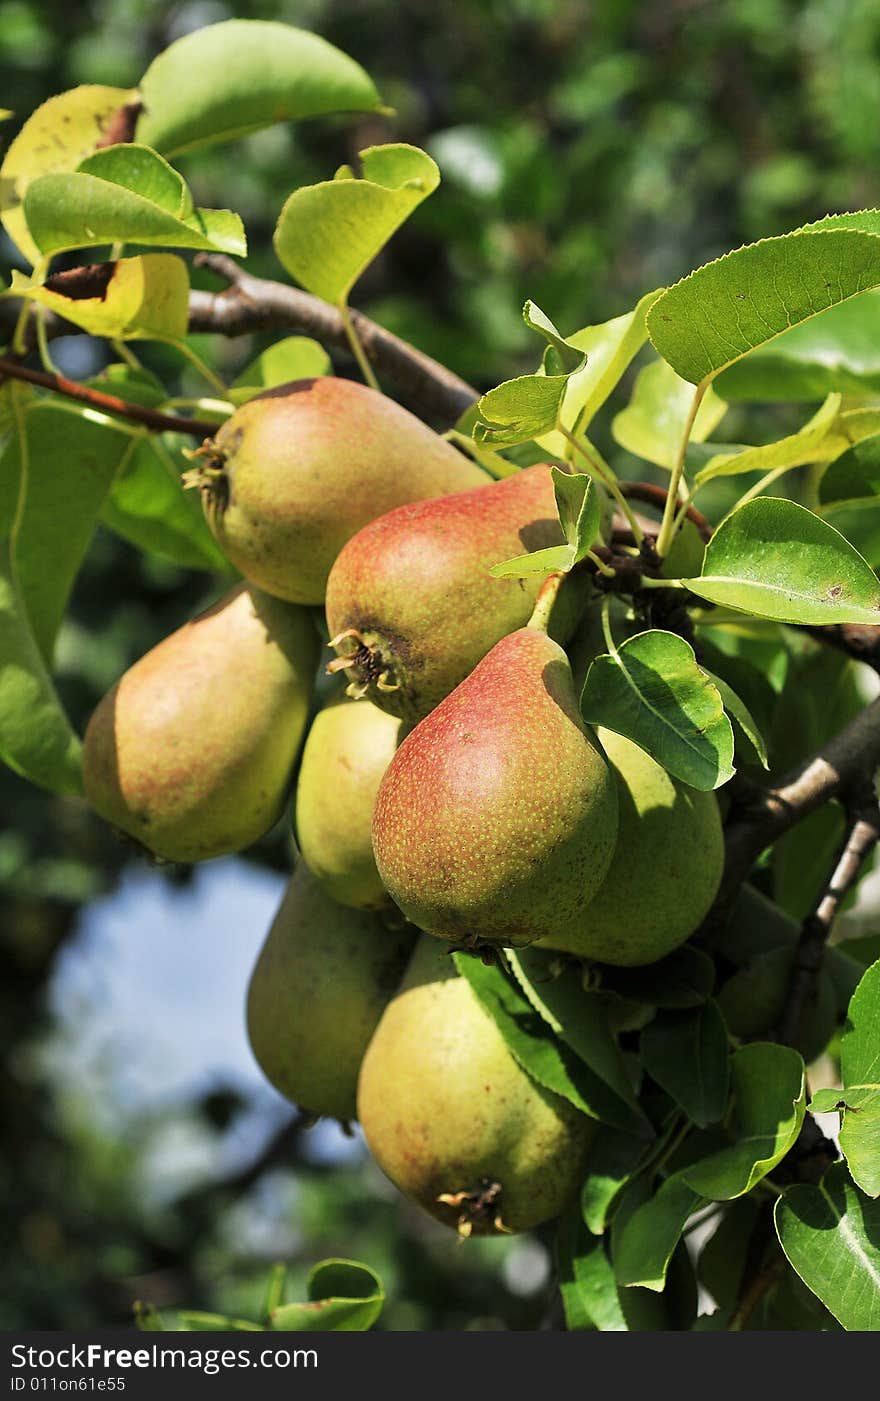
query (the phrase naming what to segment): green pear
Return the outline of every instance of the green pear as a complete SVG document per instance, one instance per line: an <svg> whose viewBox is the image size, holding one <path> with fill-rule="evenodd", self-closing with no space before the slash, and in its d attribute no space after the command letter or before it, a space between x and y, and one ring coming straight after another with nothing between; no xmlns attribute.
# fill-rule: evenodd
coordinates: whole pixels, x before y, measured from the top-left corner
<svg viewBox="0 0 880 1401"><path fill-rule="evenodd" d="M328 377L291 382L261 393L237 409L199 453L202 462L187 475L187 484L200 486L207 523L227 556L250 581L272 594L292 602L317 605L323 601L329 569L344 543L369 521L403 503L478 486L486 482L486 474L448 442L391 399L359 383Z"/></svg>
<svg viewBox="0 0 880 1401"><path fill-rule="evenodd" d="M407 918L424 931L464 944L522 945L548 935L579 918L598 889L610 864L617 833L617 790L608 763L581 720L567 658L559 645L537 628L525 627L500 640L474 670L400 745L381 782L373 819L374 854L382 881Z"/></svg>
<svg viewBox="0 0 880 1401"><path fill-rule="evenodd" d="M624 737L604 728L597 734L617 780L619 819L617 846L603 882L579 922L562 926L541 941L545 946L609 964L629 966L655 962L681 944L700 925L717 892L725 859L722 826L717 802L713 793L700 792L671 777L649 754Z"/></svg>
<svg viewBox="0 0 880 1401"><path fill-rule="evenodd" d="M310 614L242 585L161 642L131 667L98 706L89 723L84 742L84 783L86 796L103 817L155 855L168 861L193 862L244 849L265 833L281 815L293 767L304 734L320 643Z"/></svg>
<svg viewBox="0 0 880 1401"><path fill-rule="evenodd" d="M376 868L371 839L372 816L379 785L398 744L401 722L366 701L358 703L345 697L337 697L316 715L305 743L297 782L295 821L298 845L304 860L327 893L342 904L365 908L382 906L389 900Z"/></svg>
<svg viewBox="0 0 880 1401"><path fill-rule="evenodd" d="M415 940L412 930L387 928L376 914L344 907L331 900L301 861L297 866L252 972L247 995L247 1030L254 1055L267 1078L279 1092L310 1114L331 1116L345 1122L355 1118L357 1077L362 1057L384 1009L400 982Z"/></svg>
<svg viewBox="0 0 880 1401"><path fill-rule="evenodd" d="M537 1084L515 1061L496 1025L435 941L424 939L419 942L398 994L388 1003L364 1057L358 1083L358 1113L371 1154L392 1182L433 1216L464 1234L526 1231L559 1214L574 1195L583 1176L586 1154L594 1132L592 1123L565 1100Z"/></svg>
<svg viewBox="0 0 880 1401"><path fill-rule="evenodd" d="M330 667L347 670L352 696L366 695L380 707L411 722L419 721L461 682L499 639L528 622L544 577L539 574L521 579L491 577L491 566L513 556L559 543L562 538L549 466L538 465L477 489L402 507L372 521L347 543L334 564L328 581L326 606L329 634L340 656Z"/></svg>

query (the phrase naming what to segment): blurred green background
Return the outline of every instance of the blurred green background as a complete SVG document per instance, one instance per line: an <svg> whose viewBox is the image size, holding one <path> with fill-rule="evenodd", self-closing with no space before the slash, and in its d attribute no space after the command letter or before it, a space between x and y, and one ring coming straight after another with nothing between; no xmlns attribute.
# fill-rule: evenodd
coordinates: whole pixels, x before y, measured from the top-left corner
<svg viewBox="0 0 880 1401"><path fill-rule="evenodd" d="M323 178L372 141L401 138L427 147L440 163L444 182L356 288L355 303L483 388L533 365L536 350L519 312L530 296L567 332L626 310L640 294L737 245L835 210L879 204L880 8L870 0L654 0L650 2L555 0L292 0L288 3L155 3L151 0L6 0L0 11L1 102L22 120L47 96L82 82L135 85L153 55L186 31L231 16L280 19L318 31L363 63L398 116L289 125L181 161L199 204L236 208L248 227L252 270L279 277L270 237L282 201L296 185ZM400 1329L533 1328L555 1324L550 1256L543 1239L459 1243L404 1205L353 1141L328 1125L307 1131L257 1077L242 1032L243 986L282 886L290 839L283 824L242 861L214 863L206 871L150 871L76 802L53 799L4 772L0 778L0 1022L6 1071L2 1106L0 1328L129 1325L134 1299L254 1315L269 1263L288 1259L296 1289L315 1260L336 1254L365 1258L384 1275L391 1299L381 1326ZM145 557L101 532L77 586L60 656L62 693L79 725L124 668L216 591L213 581ZM198 345L226 373L236 372L261 346L255 341ZM56 344L58 361L73 374L96 369L93 347L74 339ZM201 391L172 355L149 362L184 392Z"/></svg>

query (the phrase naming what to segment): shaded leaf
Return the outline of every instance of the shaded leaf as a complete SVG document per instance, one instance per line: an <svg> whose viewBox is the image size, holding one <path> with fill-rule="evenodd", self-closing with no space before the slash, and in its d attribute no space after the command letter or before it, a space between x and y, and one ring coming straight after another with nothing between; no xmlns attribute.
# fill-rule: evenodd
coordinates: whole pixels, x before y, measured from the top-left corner
<svg viewBox="0 0 880 1401"><path fill-rule="evenodd" d="M369 76L354 60L314 33L274 21L234 19L203 27L175 41L152 61L140 84L144 107L137 129L138 140L170 156L192 148L237 138L280 121L294 120L328 113L381 110L381 101Z"/></svg>
<svg viewBox="0 0 880 1401"><path fill-rule="evenodd" d="M841 1107L842 1117L839 1141L854 1181L870 1198L880 1197L880 960L865 971L850 1001L846 1029L841 1039L840 1054L842 1090L828 1090L814 1097L810 1107L814 1112ZM828 1102L834 1095L835 1103Z"/></svg>
<svg viewBox="0 0 880 1401"><path fill-rule="evenodd" d="M631 1179L645 1151L644 1140L602 1124L598 1129L591 1144L586 1176L581 1191L580 1203L583 1220L591 1234L600 1235L605 1231L617 1200L621 1191Z"/></svg>
<svg viewBox="0 0 880 1401"><path fill-rule="evenodd" d="M880 310L880 292L868 291L823 312L808 321L800 323L724 371L717 383L718 391L730 399L787 400L803 401L820 400L833 391L850 396L880 391L880 347L877 342L876 325Z"/></svg>
<svg viewBox="0 0 880 1401"><path fill-rule="evenodd" d="M609 1087L566 1044L555 1037L545 1021L527 1000L524 994L499 967L485 965L473 955L455 953L453 957L458 972L466 978L481 1005L492 1018L517 1062L538 1083L565 1099L585 1115L627 1130L633 1127L633 1113Z"/></svg>
<svg viewBox="0 0 880 1401"><path fill-rule="evenodd" d="M726 712L739 733L746 742L748 761L756 760L766 770L769 766L767 746L754 718L744 702L728 683L707 669L703 668L706 674L717 688Z"/></svg>
<svg viewBox="0 0 880 1401"><path fill-rule="evenodd" d="M283 338L269 346L247 365L235 380L230 396L234 404L241 404L263 390L300 379L323 376L333 372L330 357L318 342L308 337L295 335Z"/></svg>
<svg viewBox="0 0 880 1401"><path fill-rule="evenodd" d="M513 558L495 565L488 572L495 577L526 577L531 574L570 569L585 557L599 533L601 521L601 506L589 475L565 473L552 465L551 472L559 518L567 543L562 546L549 547Z"/></svg>
<svg viewBox="0 0 880 1401"><path fill-rule="evenodd" d="M572 1208L560 1218L556 1241L559 1284L568 1329L573 1332L594 1329L601 1331L627 1331L627 1326L621 1307L615 1277L602 1240L588 1233L578 1213Z"/></svg>
<svg viewBox="0 0 880 1401"><path fill-rule="evenodd" d="M680 378L665 360L654 360L638 373L629 404L615 416L611 428L615 440L628 451L661 467L671 469L677 457L694 398L694 386ZM690 442L702 443L711 435L726 413L727 404L710 388L703 397L690 433Z"/></svg>
<svg viewBox="0 0 880 1401"><path fill-rule="evenodd" d="M687 587L699 596L719 604L778 621L806 624L855 622L876 623L880 618L880 584L867 562L832 526L795 502L779 498L759 497L734 510L721 524L707 546L701 577L686 580Z"/></svg>
<svg viewBox="0 0 880 1401"><path fill-rule="evenodd" d="M341 166L333 180L298 189L285 202L278 220L273 240L276 256L288 272L307 290L333 304L346 301L352 287L392 235L439 184L439 170L432 158L416 147L400 143L370 147L360 152L362 178L355 178L350 166Z"/></svg>
<svg viewBox="0 0 880 1401"><path fill-rule="evenodd" d="M746 447L731 454L720 453L711 457L694 476L694 485L699 487L718 477L754 472L767 472L794 467L835 457L847 441L839 425L841 395L831 394L802 429L764 446Z"/></svg>
<svg viewBox="0 0 880 1401"><path fill-rule="evenodd" d="M626 1223L614 1250L614 1272L619 1283L628 1286L638 1285L658 1293L664 1287L668 1265L688 1218L702 1205L701 1196L677 1175L667 1179L652 1198L637 1209Z"/></svg>
<svg viewBox="0 0 880 1401"><path fill-rule="evenodd" d="M627 999L663 1008L686 1008L699 1006L708 999L714 986L715 968L712 959L704 952L686 943L662 959L642 967L604 967L602 971L602 987Z"/></svg>
<svg viewBox="0 0 880 1401"><path fill-rule="evenodd" d="M655 628L625 640L614 654L598 656L591 665L580 702L586 722L607 727L636 743L674 776L705 792L724 784L733 775L733 733L716 686L699 666L691 646L678 635Z"/></svg>
<svg viewBox="0 0 880 1401"><path fill-rule="evenodd" d="M783 1250L798 1275L848 1331L880 1331L880 1202L866 1197L851 1181L843 1162L832 1164L819 1185L795 1184L786 1189L775 1206L775 1225Z"/></svg>
<svg viewBox="0 0 880 1401"><path fill-rule="evenodd" d="M702 1127L720 1120L726 1110L729 1082L727 1029L715 1001L710 999L700 1007L674 1012L660 1012L642 1032L640 1045L642 1060L648 1074L669 1093L694 1123Z"/></svg>

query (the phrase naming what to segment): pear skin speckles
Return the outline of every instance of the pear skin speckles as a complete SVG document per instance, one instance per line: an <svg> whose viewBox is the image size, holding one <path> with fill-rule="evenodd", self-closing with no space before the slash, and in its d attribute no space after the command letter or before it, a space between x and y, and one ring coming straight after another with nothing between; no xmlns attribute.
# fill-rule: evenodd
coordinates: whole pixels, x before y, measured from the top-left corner
<svg viewBox="0 0 880 1401"><path fill-rule="evenodd" d="M617 789L606 759L580 719L567 659L561 648L541 631L526 626L499 642L461 685L407 736L392 760L379 789L373 821L373 846L381 879L407 918L421 929L459 944L523 945L577 921L600 886L611 860L617 833Z"/></svg>

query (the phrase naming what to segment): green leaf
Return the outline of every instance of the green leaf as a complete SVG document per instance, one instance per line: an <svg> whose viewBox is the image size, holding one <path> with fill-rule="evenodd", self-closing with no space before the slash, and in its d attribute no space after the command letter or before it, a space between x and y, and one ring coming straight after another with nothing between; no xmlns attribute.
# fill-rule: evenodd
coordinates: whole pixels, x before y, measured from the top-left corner
<svg viewBox="0 0 880 1401"><path fill-rule="evenodd" d="M282 1263L277 1263L271 1269L267 1280L263 1303L260 1310L260 1317L266 1321L276 1308L282 1304L287 1276L287 1266Z"/></svg>
<svg viewBox="0 0 880 1401"><path fill-rule="evenodd" d="M747 743L749 758L754 757L763 768L767 769L769 765L766 743L753 716L743 701L727 682L707 669L703 668L706 674L717 688L726 712L735 726Z"/></svg>
<svg viewBox="0 0 880 1401"><path fill-rule="evenodd" d="M207 525L197 493L183 491L170 437L152 435L137 443L116 478L101 513L103 523L125 540L143 550L154 553L182 567L210 571L233 577L237 574L217 544Z"/></svg>
<svg viewBox="0 0 880 1401"><path fill-rule="evenodd" d="M600 1331L628 1331L618 1294L617 1283L602 1240L587 1233L576 1211L572 1209L564 1214L559 1221L556 1243L559 1285L569 1332L596 1329Z"/></svg>
<svg viewBox="0 0 880 1401"><path fill-rule="evenodd" d="M865 233L844 224L847 215L817 227L748 245L696 270L663 294L647 313L648 332L655 347L683 379L697 385L797 324L880 283L880 241L871 233Z"/></svg>
<svg viewBox="0 0 880 1401"><path fill-rule="evenodd" d="M694 399L694 386L680 378L666 361L658 358L646 366L638 373L629 405L615 416L611 428L614 438L624 449L661 467L671 469L677 457ZM703 398L690 433L690 442L702 443L711 435L726 413L728 405L710 388Z"/></svg>
<svg viewBox="0 0 880 1401"><path fill-rule="evenodd" d="M589 1231L596 1236L604 1233L620 1193L632 1177L645 1151L644 1140L602 1124L598 1129L590 1147L587 1175L582 1186L580 1202L582 1217Z"/></svg>
<svg viewBox="0 0 880 1401"><path fill-rule="evenodd" d="M118 242L212 250L243 257L247 250L243 226L238 215L228 210L193 209L181 179L154 150L127 144L94 153L77 172L42 175L30 184L24 196L24 214L35 244L43 255Z"/></svg>
<svg viewBox="0 0 880 1401"><path fill-rule="evenodd" d="M625 640L615 653L594 658L587 676L581 700L582 715L588 723L607 727L638 744L674 776L705 792L725 784L733 773L733 733L718 690L698 664L691 645L677 635L655 628Z"/></svg>
<svg viewBox="0 0 880 1401"><path fill-rule="evenodd" d="M296 380L324 376L333 372L330 358L319 342L304 336L289 336L277 341L252 360L236 379L231 394L234 403L240 404L264 390Z"/></svg>
<svg viewBox="0 0 880 1401"><path fill-rule="evenodd" d="M734 510L720 525L707 546L702 576L684 581L692 592L717 604L781 622L815 624L880 622L880 583L865 559L832 526L795 502L779 498L760 497Z"/></svg>
<svg viewBox="0 0 880 1401"><path fill-rule="evenodd" d="M805 1100L805 1080L803 1060L795 1050L771 1043L755 1042L740 1048L732 1057L731 1071L736 1139L734 1143L682 1170L678 1176L695 1191L711 1200L728 1200L746 1194L779 1163L797 1139L803 1121Z"/></svg>
<svg viewBox="0 0 880 1401"><path fill-rule="evenodd" d="M728 1037L724 1021L714 1000L709 1000L700 1007L676 1012L660 1012L641 1034L640 1049L645 1070L676 1102L695 1124L704 1127L721 1119L726 1109L729 1079Z"/></svg>
<svg viewBox="0 0 880 1401"><path fill-rule="evenodd" d="M724 371L717 383L718 391L729 399L786 400L805 401L820 400L833 391L850 396L880 392L880 353L876 333L877 318L880 313L880 292L868 291L795 326Z"/></svg>
<svg viewBox="0 0 880 1401"><path fill-rule="evenodd" d="M626 999L664 1008L686 1008L699 1006L706 1002L712 992L715 975L714 963L706 953L687 944L683 944L664 958L647 966L626 968L606 966L602 970L602 987Z"/></svg>
<svg viewBox="0 0 880 1401"><path fill-rule="evenodd" d="M586 356L585 365L568 378L559 415L561 425L570 431L585 432L596 415L647 338L646 316L649 309L661 294L661 288L644 295L630 312L606 322L584 328L567 339L567 343ZM552 432L541 437L541 446L552 456L567 458L570 447L562 433Z"/></svg>
<svg viewBox="0 0 880 1401"><path fill-rule="evenodd" d="M564 340L553 323L537 305L530 300L525 303L523 310L523 318L527 326L544 337L551 355L549 363L545 352L545 369L548 374L567 374L582 367L586 357Z"/></svg>
<svg viewBox="0 0 880 1401"><path fill-rule="evenodd" d="M624 1226L614 1251L614 1272L619 1283L626 1286L640 1286L659 1293L664 1288L668 1266L687 1220L703 1204L700 1195L689 1187L678 1174L667 1179L651 1199L635 1211Z"/></svg>
<svg viewBox="0 0 880 1401"><path fill-rule="evenodd" d="M186 264L177 256L170 254L148 254L97 265L92 270L96 281L95 296L83 296L81 282L74 296L66 292L65 273L42 284L30 280L13 271L9 294L41 304L92 335L110 338L180 340L186 333L188 321L189 279Z"/></svg>
<svg viewBox="0 0 880 1401"><path fill-rule="evenodd" d="M519 377L504 383L482 396L478 404L478 420L472 429L475 442L501 446L509 446L535 439L555 427L568 378L566 374L546 376L536 374Z"/></svg>
<svg viewBox="0 0 880 1401"><path fill-rule="evenodd" d="M372 82L360 65L318 35L275 21L233 19L198 29L173 43L153 60L140 85L145 109L138 122L137 139L169 156L198 147L237 138L281 121L296 120L333 112L380 111L383 106Z"/></svg>
<svg viewBox="0 0 880 1401"><path fill-rule="evenodd" d="M517 1062L535 1081L568 1101L582 1113L625 1130L633 1128L633 1114L615 1093L563 1042L552 1035L546 1022L535 1010L522 992L499 967L485 965L473 955L457 953L453 957L458 972L466 978L480 1003L492 1018Z"/></svg>
<svg viewBox="0 0 880 1401"><path fill-rule="evenodd" d="M880 1197L880 960L864 973L850 1001L846 1029L841 1039L840 1052L842 1091L830 1090L814 1097L810 1107L812 1112L821 1112L823 1098L825 1109L841 1107L842 1117L839 1141L854 1181L870 1198ZM836 1099L833 1104L827 1102L832 1096Z"/></svg>
<svg viewBox="0 0 880 1401"><path fill-rule="evenodd" d="M113 115L124 105L137 97L133 90L86 84L52 97L33 112L10 145L0 167L0 217L9 236L32 265L40 262L40 250L29 233L22 204L29 184L43 174L75 170L82 160L94 151Z"/></svg>
<svg viewBox="0 0 880 1401"><path fill-rule="evenodd" d="M838 952L865 968L880 958L880 934L865 935L844 940L834 946L834 952Z"/></svg>
<svg viewBox="0 0 880 1401"><path fill-rule="evenodd" d="M551 470L557 508L566 543L562 546L549 547L513 558L493 566L488 572L494 577L526 577L531 574L570 569L585 557L599 533L601 522L601 506L589 475L565 473L552 465Z"/></svg>
<svg viewBox="0 0 880 1401"><path fill-rule="evenodd" d="M355 1261L334 1258L325 1260L316 1265L310 1273L307 1286L308 1302L281 1305L273 1310L269 1318L270 1331L368 1331L380 1316L385 1300L384 1287L380 1278L370 1267Z"/></svg>
<svg viewBox="0 0 880 1401"><path fill-rule="evenodd" d="M609 1028L606 1002L599 994L586 991L577 970L569 965L561 971L553 969L558 957L549 951L525 948L506 951L506 958L513 974L531 1004L553 1031L619 1099L633 1113L623 1119L633 1128L648 1129L648 1124L639 1107L618 1045Z"/></svg>
<svg viewBox="0 0 880 1401"><path fill-rule="evenodd" d="M177 1317L182 1331L232 1332L248 1332L265 1331L261 1325L251 1321L217 1313L189 1310L178 1311Z"/></svg>
<svg viewBox="0 0 880 1401"><path fill-rule="evenodd" d="M788 1187L775 1206L775 1225L783 1250L796 1273L848 1331L880 1331L880 1203L865 1196L850 1180L843 1162L832 1164L819 1185L797 1184Z"/></svg>
<svg viewBox="0 0 880 1401"><path fill-rule="evenodd" d="M819 500L822 505L832 503L880 496L880 433L875 433L854 444L831 461L822 476L818 490Z"/></svg>
<svg viewBox="0 0 880 1401"><path fill-rule="evenodd" d="M788 470L804 464L832 458L838 454L847 441L839 426L841 395L831 394L802 430L766 445L746 448L733 454L720 453L712 457L694 476L694 485L699 487L718 477L758 471L765 473L782 469Z"/></svg>
<svg viewBox="0 0 880 1401"><path fill-rule="evenodd" d="M351 288L399 227L437 187L440 177L437 165L424 151L404 143L366 148L360 154L363 178L355 178L350 166L341 166L333 179L294 191L283 206L274 235L275 253L284 267L305 289L335 305L347 301Z"/></svg>

